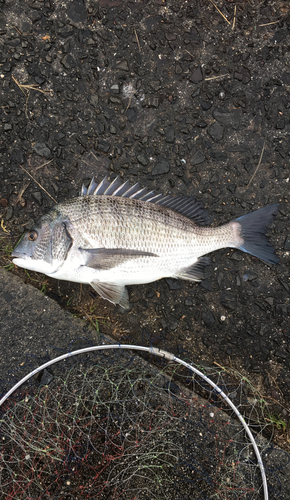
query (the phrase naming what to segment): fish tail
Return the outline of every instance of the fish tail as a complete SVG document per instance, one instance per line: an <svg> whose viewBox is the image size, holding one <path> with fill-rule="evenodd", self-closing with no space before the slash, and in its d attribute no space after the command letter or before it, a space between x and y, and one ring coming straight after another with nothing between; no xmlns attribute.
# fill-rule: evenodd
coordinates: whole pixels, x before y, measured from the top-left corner
<svg viewBox="0 0 290 500"><path fill-rule="evenodd" d="M237 223L239 224L239 242L235 247L245 252L255 256L266 262L273 264L279 263L279 259L275 252L275 250L266 236L267 229L273 220L278 211L279 205L277 204L273 204L260 209L235 219L232 223L233 225Z"/></svg>

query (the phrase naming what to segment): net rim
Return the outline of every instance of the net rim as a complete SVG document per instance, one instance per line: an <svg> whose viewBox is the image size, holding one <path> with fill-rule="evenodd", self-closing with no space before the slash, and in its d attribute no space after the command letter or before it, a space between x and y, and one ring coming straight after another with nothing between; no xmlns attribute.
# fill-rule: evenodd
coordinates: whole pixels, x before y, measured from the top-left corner
<svg viewBox="0 0 290 500"><path fill-rule="evenodd" d="M109 349L120 349L146 352L167 360L180 363L191 371L204 379L208 384L212 386L217 393L222 397L234 412L244 428L252 444L260 471L262 479L264 498L264 500L269 500L266 474L261 455L252 432L238 409L227 395L209 378L194 366L171 353L162 349L156 348L152 346L148 347L128 344L103 344L95 346L91 346L66 353L46 362L33 370L26 375L11 388L0 400L0 406L23 384L28 380L41 371L54 364L71 357L89 352L98 351Z"/></svg>

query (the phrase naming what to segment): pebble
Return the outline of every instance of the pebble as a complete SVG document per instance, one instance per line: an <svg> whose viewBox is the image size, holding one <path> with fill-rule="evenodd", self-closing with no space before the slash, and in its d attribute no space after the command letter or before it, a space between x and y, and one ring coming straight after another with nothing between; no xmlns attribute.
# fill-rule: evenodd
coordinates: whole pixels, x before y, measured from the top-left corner
<svg viewBox="0 0 290 500"><path fill-rule="evenodd" d="M125 71L129 71L128 61L127 60L124 60L117 62L116 67L116 69Z"/></svg>
<svg viewBox="0 0 290 500"><path fill-rule="evenodd" d="M169 278L167 278L166 281L168 285L170 290L178 290L182 288L182 284L181 284L180 280L173 279Z"/></svg>
<svg viewBox="0 0 290 500"><path fill-rule="evenodd" d="M37 201L39 205L42 205L42 195L40 191L36 191L32 193L32 195L36 201Z"/></svg>
<svg viewBox="0 0 290 500"><path fill-rule="evenodd" d="M290 236L287 236L285 240L284 247L285 250L290 250Z"/></svg>
<svg viewBox="0 0 290 500"><path fill-rule="evenodd" d="M40 143L36 142L33 146L33 150L40 156L47 158L50 158L51 154L51 152L50 150L45 143Z"/></svg>
<svg viewBox="0 0 290 500"><path fill-rule="evenodd" d="M90 99L90 103L95 107L97 107L99 100L99 98L97 94L92 94L94 95L91 95Z"/></svg>
<svg viewBox="0 0 290 500"><path fill-rule="evenodd" d="M236 309L237 305L236 299L234 295L231 293L227 293L223 294L220 300L221 303L226 309L231 310L231 311Z"/></svg>
<svg viewBox="0 0 290 500"><path fill-rule="evenodd" d="M191 82L196 84L201 82L203 79L202 71L200 66L198 66L191 74L189 78L189 79Z"/></svg>
<svg viewBox="0 0 290 500"><path fill-rule="evenodd" d="M230 112L221 111L217 109L216 108L213 112L213 116L215 119L217 121L223 125L226 126L231 127L235 130L237 130L238 129L240 124L241 114L239 110L234 110Z"/></svg>
<svg viewBox="0 0 290 500"><path fill-rule="evenodd" d="M13 211L12 206L8 206L8 207L4 216L5 221L9 221L12 217L13 215Z"/></svg>
<svg viewBox="0 0 290 500"><path fill-rule="evenodd" d="M110 143L107 142L102 140L99 140L96 144L96 149L105 153L108 153L111 147Z"/></svg>
<svg viewBox="0 0 290 500"><path fill-rule="evenodd" d="M174 143L175 139L175 128L172 126L170 126L165 129L165 138L167 143Z"/></svg>
<svg viewBox="0 0 290 500"><path fill-rule="evenodd" d="M210 310L205 311L207 312L202 313L202 320L206 326L210 328L215 322L215 318L213 314Z"/></svg>
<svg viewBox="0 0 290 500"><path fill-rule="evenodd" d="M75 67L76 67L76 62L73 56L69 54L67 54L61 61L62 65L66 68L64 69L71 69Z"/></svg>
<svg viewBox="0 0 290 500"><path fill-rule="evenodd" d="M120 89L118 84L113 84L110 88L110 92L114 94L118 94L120 93Z"/></svg>
<svg viewBox="0 0 290 500"><path fill-rule="evenodd" d="M152 170L152 175L161 175L169 172L170 168L170 166L168 162L165 158L159 158L157 162L154 166Z"/></svg>
<svg viewBox="0 0 290 500"><path fill-rule="evenodd" d="M75 1L71 2L67 8L67 15L71 21L75 22L76 23L84 23L87 19L87 13L85 5L82 1L78 0L73 0Z"/></svg>
<svg viewBox="0 0 290 500"><path fill-rule="evenodd" d="M149 162L148 158L145 155L141 154L142 155L137 155L137 159L139 163L143 166L147 166Z"/></svg>
<svg viewBox="0 0 290 500"><path fill-rule="evenodd" d="M208 129L208 133L213 140L217 142L221 140L223 137L224 131L224 127L218 122L214 122Z"/></svg>
<svg viewBox="0 0 290 500"><path fill-rule="evenodd" d="M193 167L194 166L198 165L204 162L205 161L205 157L202 151L201 150L197 150L199 151L196 151L192 157L191 156L190 163Z"/></svg>

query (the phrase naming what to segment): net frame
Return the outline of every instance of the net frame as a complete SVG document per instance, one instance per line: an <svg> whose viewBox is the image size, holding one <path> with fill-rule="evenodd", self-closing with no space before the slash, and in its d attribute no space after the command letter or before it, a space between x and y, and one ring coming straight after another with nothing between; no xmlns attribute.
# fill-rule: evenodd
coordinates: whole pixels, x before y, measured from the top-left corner
<svg viewBox="0 0 290 500"><path fill-rule="evenodd" d="M254 450L261 475L263 488L264 500L269 500L267 480L265 469L262 458L254 437L244 418L232 401L213 381L194 366L171 353L159 348L152 347L139 346L128 344L101 344L103 345L91 346L66 353L48 361L30 372L14 385L4 396L0 401L0 406L24 383L38 373L56 363L74 356L96 351L116 349L136 351L141 351L167 360L168 361L179 363L197 375L205 380L228 405L231 408L242 425L251 443Z"/></svg>

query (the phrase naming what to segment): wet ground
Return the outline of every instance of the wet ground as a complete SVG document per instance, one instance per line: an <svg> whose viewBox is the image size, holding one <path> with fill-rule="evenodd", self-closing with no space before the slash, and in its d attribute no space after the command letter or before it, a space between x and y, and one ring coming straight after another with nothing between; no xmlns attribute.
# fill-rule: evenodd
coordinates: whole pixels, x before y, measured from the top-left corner
<svg viewBox="0 0 290 500"><path fill-rule="evenodd" d="M282 262L274 267L238 251L222 250L211 255L212 263L203 282L195 284L174 280L162 280L149 285L129 287L132 308L129 313L93 295L90 287L55 281L38 274L14 268L10 270L39 288L71 311L94 322L97 327L117 340L161 347L196 362L232 367L250 378L268 400L275 403L275 411L286 424L290 415L289 252L290 248L289 209L290 8L288 2L247 0L225 1L196 0L188 1L158 0L149 2L114 0L86 1L6 1L0 3L0 153L0 204L2 265L10 266L9 249L17 242L23 231L57 202L77 195L83 182L87 184L93 175L100 181L107 174L112 180L116 175L159 192L195 196L211 213L214 225L220 224L270 203L280 203L280 210L268 234Z"/></svg>

